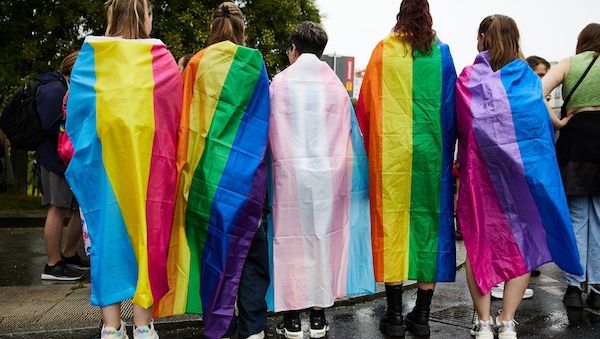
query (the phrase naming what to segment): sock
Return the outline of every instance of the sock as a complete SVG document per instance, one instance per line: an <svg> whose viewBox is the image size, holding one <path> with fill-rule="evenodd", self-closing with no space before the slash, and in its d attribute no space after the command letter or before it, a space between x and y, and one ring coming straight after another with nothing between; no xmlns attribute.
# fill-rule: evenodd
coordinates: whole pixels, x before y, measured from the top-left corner
<svg viewBox="0 0 600 339"><path fill-rule="evenodd" d="M418 289L417 292L417 296L415 308L420 309L430 309L433 294L434 290L426 290Z"/></svg>
<svg viewBox="0 0 600 339"><path fill-rule="evenodd" d="M312 318L314 317L325 318L325 309L311 309L310 313L310 317Z"/></svg>
<svg viewBox="0 0 600 339"><path fill-rule="evenodd" d="M387 306L387 312L402 313L402 301L403 285L385 285L386 298Z"/></svg>

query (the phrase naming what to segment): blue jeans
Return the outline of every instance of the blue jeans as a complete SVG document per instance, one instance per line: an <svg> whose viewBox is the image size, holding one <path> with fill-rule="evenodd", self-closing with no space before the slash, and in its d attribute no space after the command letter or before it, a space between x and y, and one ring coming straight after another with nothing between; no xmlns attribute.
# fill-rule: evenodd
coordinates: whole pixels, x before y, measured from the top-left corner
<svg viewBox="0 0 600 339"><path fill-rule="evenodd" d="M258 229L252 242L242 272L238 292L237 307L238 305L239 315L234 317L232 321L225 337L231 337L237 331L239 338L245 338L251 335L259 333L265 329L267 318L267 314L266 293L270 282L269 267L268 246L265 227L266 220Z"/></svg>
<svg viewBox="0 0 600 339"><path fill-rule="evenodd" d="M566 273L566 280L569 285L577 286L586 281L588 285L595 284L600 284L600 195L579 195L568 197L568 203L571 220L573 225L581 262L584 272L582 276Z"/></svg>

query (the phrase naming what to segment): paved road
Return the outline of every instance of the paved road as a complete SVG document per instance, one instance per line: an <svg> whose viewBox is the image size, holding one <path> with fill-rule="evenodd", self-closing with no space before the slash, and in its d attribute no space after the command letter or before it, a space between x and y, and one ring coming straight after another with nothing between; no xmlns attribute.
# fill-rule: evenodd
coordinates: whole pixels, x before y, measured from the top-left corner
<svg viewBox="0 0 600 339"><path fill-rule="evenodd" d="M0 229L0 311L0 338L9 333L23 333L12 337L43 338L89 338L100 332L97 328L99 311L88 304L89 284L43 286L39 278L45 259L42 228L22 229L5 229ZM523 302L517 316L519 338L600 338L600 312L588 309L577 312L566 312L561 301L565 287L562 282L563 274L556 266L549 264L542 268L542 276L532 279L531 286L534 290L534 297ZM432 338L470 338L468 330L473 314L463 270L459 270L456 283L439 284L434 297L432 313ZM378 329L378 321L386 305L382 298L333 308L327 313L331 329L329 338L341 339L356 338L383 338ZM175 321L161 320L157 325L162 338L198 338L201 332L200 323L194 317ZM31 316L33 312L39 312L30 322L46 319L52 323L51 327L23 328L14 325L14 321ZM280 316L271 316L268 321L267 338L276 338L274 329ZM405 292L405 312L414 306L414 289ZM42 304L50 299L49 295L57 298L56 305L45 310L40 310ZM501 307L501 301L494 301L493 308L494 313ZM83 314L89 314L92 321L82 322ZM306 313L303 317L304 328L308 328ZM75 310L65 305L79 305Z"/></svg>

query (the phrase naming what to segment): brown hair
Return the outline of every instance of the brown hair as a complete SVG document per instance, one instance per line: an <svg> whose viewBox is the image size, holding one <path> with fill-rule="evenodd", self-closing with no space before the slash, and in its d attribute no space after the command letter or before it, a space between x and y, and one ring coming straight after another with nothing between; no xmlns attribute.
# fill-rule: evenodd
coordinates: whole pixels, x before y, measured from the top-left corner
<svg viewBox="0 0 600 339"><path fill-rule="evenodd" d="M149 20L151 20L152 12L149 0L108 0L105 4L107 11L107 27L105 35L114 37L119 36L126 39L132 39L149 38L150 32L148 29Z"/></svg>
<svg viewBox="0 0 600 339"><path fill-rule="evenodd" d="M228 40L238 45L245 45L245 38L244 34L245 28L245 17L237 6L231 2L223 2L218 6L213 15L213 20L211 26L211 33L207 41L207 46L209 46L224 41Z"/></svg>
<svg viewBox="0 0 600 339"><path fill-rule="evenodd" d="M596 23L590 23L581 31L579 35L576 50L576 54L588 51L593 51L600 54L600 24Z"/></svg>
<svg viewBox="0 0 600 339"><path fill-rule="evenodd" d="M70 76L75 62L77 58L79 51L80 50L78 50L71 53L64 58L61 63L59 70L59 72L65 76Z"/></svg>
<svg viewBox="0 0 600 339"><path fill-rule="evenodd" d="M493 70L496 71L517 58L524 59L519 43L520 36L516 22L510 17L503 15L493 15L485 18L481 23L479 27L479 35L483 34L483 49L488 51L489 60Z"/></svg>
<svg viewBox="0 0 600 339"><path fill-rule="evenodd" d="M396 17L397 22L392 31L402 40L407 43L412 47L414 56L414 49L424 54L430 54L432 50L432 45L436 36L436 32L432 29L433 23L429 8L428 0L403 0L400 6L400 9Z"/></svg>

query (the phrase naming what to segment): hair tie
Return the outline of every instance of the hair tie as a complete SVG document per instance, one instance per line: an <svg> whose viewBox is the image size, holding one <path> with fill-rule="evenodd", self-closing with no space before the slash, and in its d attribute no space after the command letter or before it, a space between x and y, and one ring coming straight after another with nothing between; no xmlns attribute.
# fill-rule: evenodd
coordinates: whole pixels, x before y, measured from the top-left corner
<svg viewBox="0 0 600 339"><path fill-rule="evenodd" d="M227 17L229 17L231 13L230 8L229 10L228 6L224 6L221 8L222 16Z"/></svg>

